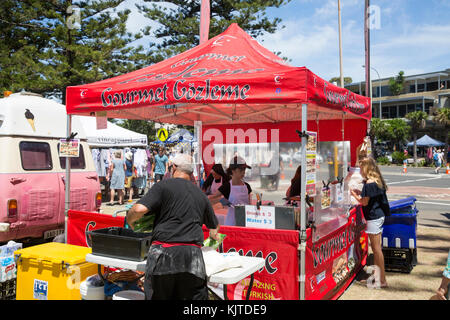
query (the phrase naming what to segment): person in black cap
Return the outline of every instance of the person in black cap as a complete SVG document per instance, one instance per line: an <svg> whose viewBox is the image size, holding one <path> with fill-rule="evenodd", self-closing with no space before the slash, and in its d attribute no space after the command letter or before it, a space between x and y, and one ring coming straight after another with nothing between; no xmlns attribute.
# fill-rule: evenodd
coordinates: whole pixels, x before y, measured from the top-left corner
<svg viewBox="0 0 450 320"><path fill-rule="evenodd" d="M244 181L245 172L247 168L251 169L251 167L246 164L245 160L238 156L235 156L232 160L227 171L227 175L231 176L231 180L223 182L215 194L208 196L212 204L217 203L222 196L227 199L230 205L225 221L224 225L233 226L235 225L235 216L234 205L248 205L251 201L251 194L252 190L249 184Z"/></svg>
<svg viewBox="0 0 450 320"><path fill-rule="evenodd" d="M136 221L146 214L155 214L151 245L148 254L144 286L146 299L159 300L208 300L206 271L201 249L204 239L202 227L204 223L209 230L211 239L219 240L218 232L219 224L211 205L206 196L199 187L191 182L190 177L193 171L192 156L185 154L178 154L172 161L172 177L157 183L127 212L127 223L133 228Z"/></svg>

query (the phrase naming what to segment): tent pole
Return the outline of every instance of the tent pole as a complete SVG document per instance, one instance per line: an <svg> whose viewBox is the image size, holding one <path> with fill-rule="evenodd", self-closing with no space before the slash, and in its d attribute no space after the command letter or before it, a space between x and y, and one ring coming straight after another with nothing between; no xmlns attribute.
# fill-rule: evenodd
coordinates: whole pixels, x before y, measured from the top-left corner
<svg viewBox="0 0 450 320"><path fill-rule="evenodd" d="M342 117L342 130L343 154L343 159L342 164L343 162L342 171L343 176L340 178L345 178L347 174L348 170L348 162L347 160L348 158L347 154L347 150L345 140L345 118L346 112L343 112Z"/></svg>
<svg viewBox="0 0 450 320"><path fill-rule="evenodd" d="M304 134L301 139L301 152L302 156L301 161L301 197L302 201L300 203L301 211L300 220L301 224L300 237L300 275L299 279L300 293L300 300L305 300L305 273L306 240L306 177L306 162L306 152L307 138ZM302 132L307 132L307 104L302 104L302 119L301 117Z"/></svg>
<svg viewBox="0 0 450 320"><path fill-rule="evenodd" d="M66 160L65 179L65 230L65 243L67 243L67 229L68 211L70 207L70 177L71 165L70 158L66 156L65 162ZM66 131L67 129L66 135L68 139L71 135L72 119L72 115L67 115L67 126Z"/></svg>
<svg viewBox="0 0 450 320"><path fill-rule="evenodd" d="M197 172L198 176L197 183L200 188L201 176L201 174L200 169L201 171L202 151L202 121L194 121L194 134L197 138L197 150L195 162L197 167Z"/></svg>

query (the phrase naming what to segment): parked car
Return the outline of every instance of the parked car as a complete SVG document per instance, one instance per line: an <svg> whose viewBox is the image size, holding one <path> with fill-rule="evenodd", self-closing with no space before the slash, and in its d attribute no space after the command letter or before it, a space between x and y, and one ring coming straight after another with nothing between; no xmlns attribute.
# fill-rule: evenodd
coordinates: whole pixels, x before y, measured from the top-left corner
<svg viewBox="0 0 450 320"><path fill-rule="evenodd" d="M32 238L52 238L64 232L65 218L65 197L66 177L65 172L66 158L60 157L58 151L61 139L66 138L67 116L65 106L35 94L21 92L0 99L0 148L2 156L0 163L0 242L19 239ZM100 186L98 176L94 166L93 159L81 125L77 119L73 119L72 132L77 132L77 136L80 140L78 157L71 157L70 196L70 208L75 210L94 211L100 208L101 202Z"/></svg>

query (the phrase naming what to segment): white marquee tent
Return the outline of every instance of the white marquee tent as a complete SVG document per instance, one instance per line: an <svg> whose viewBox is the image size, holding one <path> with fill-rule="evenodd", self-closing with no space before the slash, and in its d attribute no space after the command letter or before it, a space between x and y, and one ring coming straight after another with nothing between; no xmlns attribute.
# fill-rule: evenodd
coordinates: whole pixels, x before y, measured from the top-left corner
<svg viewBox="0 0 450 320"><path fill-rule="evenodd" d="M79 118L85 132L89 146L93 148L133 147L143 147L147 146L147 136L121 127L111 122L107 121L107 129L97 129L96 118L87 116L73 116Z"/></svg>

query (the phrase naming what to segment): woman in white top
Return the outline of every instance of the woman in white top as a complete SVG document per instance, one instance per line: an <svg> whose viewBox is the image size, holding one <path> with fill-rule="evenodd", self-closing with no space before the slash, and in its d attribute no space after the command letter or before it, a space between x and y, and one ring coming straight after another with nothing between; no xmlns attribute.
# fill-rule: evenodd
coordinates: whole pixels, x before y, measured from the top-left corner
<svg viewBox="0 0 450 320"><path fill-rule="evenodd" d="M227 173L232 179L228 181L222 182L222 184L218 189L216 193L212 194L208 197L213 205L219 201L223 197L229 201L231 205L228 210L224 225L233 226L235 225L235 216L234 205L248 205L251 201L251 194L252 190L249 184L243 181L245 174L246 168L250 168L242 158L235 156L229 166Z"/></svg>
<svg viewBox="0 0 450 320"><path fill-rule="evenodd" d="M229 181L230 177L226 174L221 164L214 164L212 168L208 177L202 186L202 190L207 194L205 195L212 195L216 193L221 185L225 182Z"/></svg>

